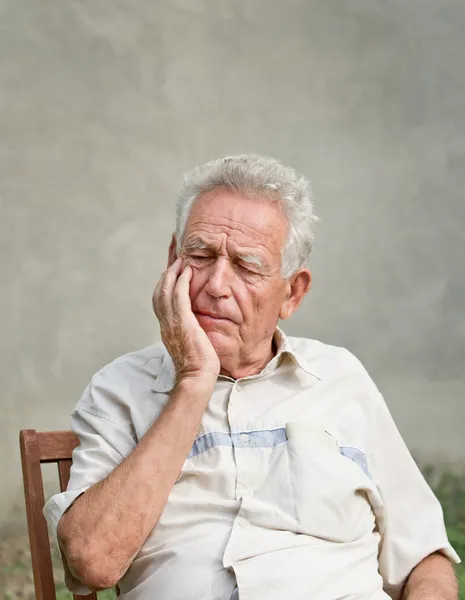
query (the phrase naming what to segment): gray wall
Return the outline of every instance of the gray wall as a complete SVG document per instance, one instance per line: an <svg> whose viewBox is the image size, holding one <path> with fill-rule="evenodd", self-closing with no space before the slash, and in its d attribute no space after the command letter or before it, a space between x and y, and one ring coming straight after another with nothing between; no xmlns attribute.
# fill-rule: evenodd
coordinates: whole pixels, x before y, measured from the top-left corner
<svg viewBox="0 0 465 600"><path fill-rule="evenodd" d="M166 249L173 226L173 198L184 169L222 154L251 151L274 155L312 177L322 224L313 260L314 289L297 316L284 327L289 332L348 346L363 360L383 392L411 449L423 460L457 463L465 459L465 446L459 437L464 425L465 359L465 233L465 6L461 0L303 0L239 2L235 0L59 0L0 0L0 99L1 321L0 521L11 518L11 505L22 500L17 438L19 428L66 428L71 410L92 373L115 356L158 339L158 328L150 306L151 292L165 264Z"/></svg>

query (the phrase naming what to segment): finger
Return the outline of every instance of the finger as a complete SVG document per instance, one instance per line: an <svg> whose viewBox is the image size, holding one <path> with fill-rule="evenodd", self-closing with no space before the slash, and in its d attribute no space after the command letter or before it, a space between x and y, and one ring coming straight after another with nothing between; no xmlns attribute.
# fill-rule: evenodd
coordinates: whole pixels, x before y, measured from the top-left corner
<svg viewBox="0 0 465 600"><path fill-rule="evenodd" d="M171 314L173 310L173 298L172 300L173 293L181 268L182 261L178 258L169 268L165 270L156 287L154 294L154 307L158 317L163 316L165 317Z"/></svg>
<svg viewBox="0 0 465 600"><path fill-rule="evenodd" d="M171 266L166 269L166 272L175 272L177 276L179 275L182 269L182 258L178 256Z"/></svg>
<svg viewBox="0 0 465 600"><path fill-rule="evenodd" d="M157 317L160 317L161 306L160 305L160 300L161 290L163 286L166 271L164 271L161 276L156 285L153 295L153 306Z"/></svg>
<svg viewBox="0 0 465 600"><path fill-rule="evenodd" d="M192 313L191 302L189 292L190 283L192 275L192 269L190 266L186 266L177 281L173 294L173 308L176 314L182 318Z"/></svg>

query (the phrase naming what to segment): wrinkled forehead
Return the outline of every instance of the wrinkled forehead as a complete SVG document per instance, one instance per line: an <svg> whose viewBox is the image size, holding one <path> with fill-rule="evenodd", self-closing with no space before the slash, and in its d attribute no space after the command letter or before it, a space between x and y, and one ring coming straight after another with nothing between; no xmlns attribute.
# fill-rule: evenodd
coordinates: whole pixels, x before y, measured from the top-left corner
<svg viewBox="0 0 465 600"><path fill-rule="evenodd" d="M216 233L226 235L239 244L256 244L269 246L270 250L281 249L286 237L288 227L286 217L279 203L275 200L269 198L257 196L246 196L234 191L222 189L216 189L199 196L194 202L191 208L184 233L186 237Z"/></svg>

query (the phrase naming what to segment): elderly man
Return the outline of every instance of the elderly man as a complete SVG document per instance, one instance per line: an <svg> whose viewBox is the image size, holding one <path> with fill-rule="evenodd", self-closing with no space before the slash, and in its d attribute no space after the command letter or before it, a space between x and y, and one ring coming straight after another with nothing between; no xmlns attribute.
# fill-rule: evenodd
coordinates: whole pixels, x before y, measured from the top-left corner
<svg viewBox="0 0 465 600"><path fill-rule="evenodd" d="M451 563L460 560L447 541L440 505L423 479L400 436L381 395L358 360L346 350L308 339L286 337L276 324L292 315L310 288L311 275L306 266L313 241L315 220L309 182L292 170L267 157L236 156L210 162L188 174L178 199L176 232L169 248L168 265L152 297L163 342L121 357L94 375L72 417L72 427L82 442L75 452L68 491L53 497L44 508L52 531L57 531L69 588L80 595L118 584L123 600L320 600L354 599L455 600L458 591Z"/></svg>

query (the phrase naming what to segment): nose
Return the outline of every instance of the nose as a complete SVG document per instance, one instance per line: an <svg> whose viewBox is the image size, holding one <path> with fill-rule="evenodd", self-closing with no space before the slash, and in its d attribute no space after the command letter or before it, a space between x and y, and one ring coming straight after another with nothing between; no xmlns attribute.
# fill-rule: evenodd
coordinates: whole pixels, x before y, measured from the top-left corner
<svg viewBox="0 0 465 600"><path fill-rule="evenodd" d="M213 263L208 270L208 278L205 287L206 292L212 297L217 298L229 297L231 294L231 286L233 273L231 263L226 259L219 256Z"/></svg>

